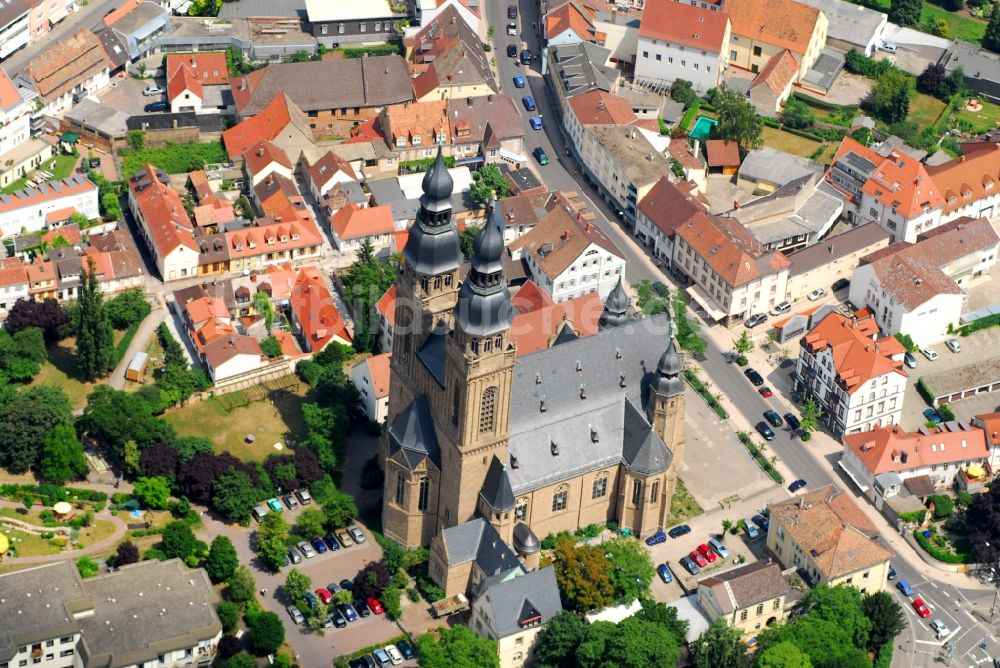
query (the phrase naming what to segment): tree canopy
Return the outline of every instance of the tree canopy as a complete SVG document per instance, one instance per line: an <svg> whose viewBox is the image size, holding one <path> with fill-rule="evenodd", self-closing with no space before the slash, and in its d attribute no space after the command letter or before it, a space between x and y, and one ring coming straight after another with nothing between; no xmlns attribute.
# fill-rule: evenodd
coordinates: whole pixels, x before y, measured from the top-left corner
<svg viewBox="0 0 1000 668"><path fill-rule="evenodd" d="M77 307L78 311L76 337L77 360L81 372L85 378L92 379L111 371L116 363L112 327L97 279L93 258L88 256L87 267L81 270L81 282L78 290Z"/></svg>
<svg viewBox="0 0 1000 668"><path fill-rule="evenodd" d="M239 558L231 540L226 535L217 535L212 540L204 566L211 580L216 583L223 582L230 578L239 564Z"/></svg>
<svg viewBox="0 0 1000 668"><path fill-rule="evenodd" d="M9 310L4 326L9 332L14 333L29 328L38 328L42 330L46 342L50 344L62 339L62 328L68 324L69 320L61 305L53 298L48 298L43 300L21 299L14 303Z"/></svg>
<svg viewBox="0 0 1000 668"><path fill-rule="evenodd" d="M250 521L252 509L261 498L261 492L255 482L245 470L230 468L217 479L212 487L212 507L229 521L244 524Z"/></svg>
<svg viewBox="0 0 1000 668"><path fill-rule="evenodd" d="M420 668L455 668L459 666L475 666L479 668L499 668L499 659L494 644L490 640L480 637L464 626L459 625L451 628L439 627L435 633L425 633L417 638L417 646L420 657Z"/></svg>
<svg viewBox="0 0 1000 668"><path fill-rule="evenodd" d="M0 460L0 466L16 474L22 473L34 466L39 459L47 440L57 426L70 426L72 422L72 411L66 393L59 387L40 385L19 393L3 407L0 417Z"/></svg>
<svg viewBox="0 0 1000 668"><path fill-rule="evenodd" d="M1000 12L995 11L991 13L982 41L982 45L989 50L996 52L1000 52Z"/></svg>
<svg viewBox="0 0 1000 668"><path fill-rule="evenodd" d="M155 477L140 477L136 479L133 485L133 491L140 502L144 507L154 510L163 510L167 509L170 495L170 485L166 478L157 476Z"/></svg>
<svg viewBox="0 0 1000 668"><path fill-rule="evenodd" d="M278 615L272 612L262 612L257 615L249 625L250 641L251 648L258 656L262 656L274 653L284 641L285 637L284 627Z"/></svg>
<svg viewBox="0 0 1000 668"><path fill-rule="evenodd" d="M493 198L502 199L508 195L509 186L504 176L497 165L489 164L484 166L473 175L473 181L469 190L470 197L475 201L484 204L489 203Z"/></svg>
<svg viewBox="0 0 1000 668"><path fill-rule="evenodd" d="M879 118L887 123L893 123L905 120L909 112L913 81L911 76L897 69L891 69L881 76L876 82L872 92L872 112Z"/></svg>
<svg viewBox="0 0 1000 668"><path fill-rule="evenodd" d="M199 542L188 524L182 521L173 521L165 526L161 535L161 541L160 548L167 557L185 559L189 556L193 555L198 547Z"/></svg>
<svg viewBox="0 0 1000 668"><path fill-rule="evenodd" d="M889 11L889 20L894 23L901 26L908 27L917 26L920 21L920 17L923 4L922 0L891 0Z"/></svg>
<svg viewBox="0 0 1000 668"><path fill-rule="evenodd" d="M745 150L758 149L762 144L761 136L763 125L760 117L750 102L736 92L722 89L713 97L713 103L718 113L718 124L714 129L713 137L735 141Z"/></svg>
<svg viewBox="0 0 1000 668"><path fill-rule="evenodd" d="M719 618L712 623L690 647L692 668L716 668L722 666L737 666L741 664L747 648L746 644L742 639L742 631L728 624L726 618Z"/></svg>
<svg viewBox="0 0 1000 668"><path fill-rule="evenodd" d="M74 478L81 478L87 473L88 467L82 446L76 436L75 430L71 426L63 424L57 424L44 442L38 466L39 476L44 481L60 485Z"/></svg>
<svg viewBox="0 0 1000 668"><path fill-rule="evenodd" d="M607 606L614 601L614 589L609 576L611 565L602 548L597 546L585 545L577 546L571 535L558 538L553 554L553 564L559 588L565 607L583 612Z"/></svg>

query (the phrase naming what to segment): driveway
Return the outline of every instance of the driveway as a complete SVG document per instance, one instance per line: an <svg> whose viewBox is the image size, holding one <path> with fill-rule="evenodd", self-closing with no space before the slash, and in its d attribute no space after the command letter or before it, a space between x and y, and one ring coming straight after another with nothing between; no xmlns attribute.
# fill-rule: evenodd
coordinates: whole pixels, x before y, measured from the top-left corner
<svg viewBox="0 0 1000 668"><path fill-rule="evenodd" d="M166 85L162 82L155 82L151 79L140 80L129 77L113 78L110 87L98 92L97 96L102 105L109 106L130 116L144 115L145 111L145 105L157 101L166 100L166 95L152 96L143 96L144 87L158 83L162 87Z"/></svg>
<svg viewBox="0 0 1000 668"><path fill-rule="evenodd" d="M820 95L811 91L803 91L807 94L818 99L835 104L844 105L857 105L870 94L873 84L871 80L855 75L843 70L834 83L827 95Z"/></svg>

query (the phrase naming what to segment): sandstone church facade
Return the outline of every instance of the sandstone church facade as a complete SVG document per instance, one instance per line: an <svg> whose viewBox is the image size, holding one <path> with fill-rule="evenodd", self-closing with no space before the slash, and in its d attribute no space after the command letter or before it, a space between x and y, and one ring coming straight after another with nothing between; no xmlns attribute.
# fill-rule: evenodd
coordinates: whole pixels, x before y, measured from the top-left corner
<svg viewBox="0 0 1000 668"><path fill-rule="evenodd" d="M385 479L382 516L385 535L407 547L432 545L430 576L443 587L454 589L442 533L473 521L487 523L529 568L536 566L540 536L611 520L641 536L663 525L683 459L685 398L669 315L629 321L628 298L620 281L605 303L600 332L586 338L567 337L552 347L519 357L509 334L514 312L503 271L503 218L495 204L476 242L469 272L460 280L463 259L450 205L453 183L440 155L424 178L420 209L406 244L397 283L396 333L393 338L388 424L379 448Z"/></svg>

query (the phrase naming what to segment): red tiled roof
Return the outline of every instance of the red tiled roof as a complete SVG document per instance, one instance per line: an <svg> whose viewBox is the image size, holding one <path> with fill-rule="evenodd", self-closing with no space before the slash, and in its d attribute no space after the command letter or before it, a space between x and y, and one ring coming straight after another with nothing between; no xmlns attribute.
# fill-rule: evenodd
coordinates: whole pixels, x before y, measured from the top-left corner
<svg viewBox="0 0 1000 668"><path fill-rule="evenodd" d="M376 309L385 319L390 326L394 326L395 322L397 288L394 282L375 304Z"/></svg>
<svg viewBox="0 0 1000 668"><path fill-rule="evenodd" d="M738 142L731 140L708 140L705 142L706 148L708 167L739 167L741 163Z"/></svg>
<svg viewBox="0 0 1000 668"><path fill-rule="evenodd" d="M561 303L548 305L525 313L519 313L514 316L510 330L511 339L515 342L518 356L526 355L549 347L563 328L567 326L580 338L596 334L599 330L598 322L603 310L603 304L597 291Z"/></svg>
<svg viewBox="0 0 1000 668"><path fill-rule="evenodd" d="M693 6L673 0L647 0L642 16L639 32L639 38L656 39L702 50L717 52L721 51L730 19L725 13Z"/></svg>
<svg viewBox="0 0 1000 668"><path fill-rule="evenodd" d="M790 51L786 49L771 57L765 66L758 74L751 84L751 88L766 84L773 94L780 96L789 85L796 79L799 67Z"/></svg>
<svg viewBox="0 0 1000 668"><path fill-rule="evenodd" d="M829 347L838 378L850 394L874 378L893 372L908 376L902 367L903 346L893 337L886 336L876 339L879 329L873 317L868 316L854 320L838 313L830 313L802 338L801 344L815 354Z"/></svg>
<svg viewBox="0 0 1000 668"><path fill-rule="evenodd" d="M126 15L138 7L140 0L126 0L121 5L107 13L103 19L103 22L106 27L110 27Z"/></svg>
<svg viewBox="0 0 1000 668"><path fill-rule="evenodd" d="M352 179L357 180L357 174L349 163L336 154L332 149L325 153L315 162L310 165L307 161L307 172L312 183L318 188L324 185L338 173L342 172Z"/></svg>
<svg viewBox="0 0 1000 668"><path fill-rule="evenodd" d="M305 337L310 343L312 350L317 352L323 349L331 340L335 339L350 345L352 338L343 318L337 309L333 298L326 285L323 277L318 268L306 267L301 269L295 283L289 300L289 304Z"/></svg>
<svg viewBox="0 0 1000 668"><path fill-rule="evenodd" d="M200 99L204 99L204 90L202 84L191 69L187 66L182 64L176 73L168 80L167 87L167 97L171 102L187 90Z"/></svg>
<svg viewBox="0 0 1000 668"><path fill-rule="evenodd" d="M849 137L844 137L833 162L837 162L843 155L849 152L854 153L878 166L863 186L863 191L879 200L886 206L895 208L898 213L908 219L915 217L923 212L924 208L935 209L944 206L945 201L924 165L912 157L900 151L894 150L887 156L883 157Z"/></svg>
<svg viewBox="0 0 1000 668"><path fill-rule="evenodd" d="M1000 144L993 144L990 150L979 150L937 166L927 166L927 171L945 201L943 213L947 213L967 205L971 202L993 195L1000 189Z"/></svg>
<svg viewBox="0 0 1000 668"><path fill-rule="evenodd" d="M9 76L0 69L0 109L7 110L21 103L22 99Z"/></svg>
<svg viewBox="0 0 1000 668"><path fill-rule="evenodd" d="M623 97L599 90L594 90L583 94L571 97L569 103L579 122L583 125L601 124L610 125L627 125L632 124L637 120L630 103Z"/></svg>
<svg viewBox="0 0 1000 668"><path fill-rule="evenodd" d="M245 120L223 132L223 141L231 158L235 158L242 155L249 148L261 140L272 141L290 124L300 124L302 113L284 93L280 93L258 114ZM306 122L305 127L309 129Z"/></svg>
<svg viewBox="0 0 1000 668"><path fill-rule="evenodd" d="M689 220L675 228L675 235L684 240L732 289L767 275L775 274L790 266L790 262L782 252L775 250L766 250L738 221L697 211Z"/></svg>
<svg viewBox="0 0 1000 668"><path fill-rule="evenodd" d="M732 23L732 34L742 36L790 50L794 53L805 54L822 12L814 7L795 0L739 0L726 2L723 10L729 17Z"/></svg>
<svg viewBox="0 0 1000 668"><path fill-rule="evenodd" d="M197 52L199 53L171 54L166 56L166 75L169 81L182 66L189 68L194 74L202 85L221 85L229 82L229 73L226 53L219 53Z"/></svg>
<svg viewBox="0 0 1000 668"><path fill-rule="evenodd" d="M581 40L590 41L596 38L596 33L593 22L593 16L574 2L570 1L548 12L545 16L545 35L551 39L569 30L573 30Z"/></svg>
<svg viewBox="0 0 1000 668"><path fill-rule="evenodd" d="M529 279L521 286L511 300L511 304L517 312L522 314L532 312L552 305L555 303L549 294L539 287L536 283Z"/></svg>
<svg viewBox="0 0 1000 668"><path fill-rule="evenodd" d="M217 337L205 345L204 352L208 364L214 369L238 356L245 355L260 357L263 355L257 340L250 336L235 334Z"/></svg>
<svg viewBox="0 0 1000 668"><path fill-rule="evenodd" d="M572 212L562 205L550 210L541 221L525 234L511 243L508 247L513 251L522 248L524 253L531 256L536 264L548 278L553 279L562 274L581 256L591 243L596 244L615 256L624 257L613 241L591 222L593 215L580 211Z"/></svg>
<svg viewBox="0 0 1000 668"><path fill-rule="evenodd" d="M44 50L29 63L27 69L29 78L43 100L51 100L71 91L77 85L91 78L103 69L109 69L111 64L100 40L94 33L86 29L82 29Z"/></svg>
<svg viewBox="0 0 1000 668"><path fill-rule="evenodd" d="M237 259L259 255L265 253L278 253L283 251L304 248L321 244L321 238L314 224L309 220L295 220L287 222L262 222L259 218L257 226L225 232L230 258Z"/></svg>
<svg viewBox="0 0 1000 668"><path fill-rule="evenodd" d="M178 194L167 183L161 182L157 169L148 163L140 172L129 179L129 188L141 212L158 255L164 257L181 245L186 246L197 252L198 247L193 238L193 226L185 210L183 202ZM166 181L166 175L161 172L162 178Z"/></svg>
<svg viewBox="0 0 1000 668"><path fill-rule="evenodd" d="M57 238L61 237L74 246L82 244L82 235L78 225L74 224L64 225L50 230L42 234L41 239L43 242L54 243ZM65 215L65 218L55 218L58 220L66 220L75 209L71 208L67 208L53 213L57 213L61 215Z"/></svg>
<svg viewBox="0 0 1000 668"><path fill-rule="evenodd" d="M264 170L273 162L290 170L292 169L292 164L288 156L284 150L269 141L263 140L250 147L243 155L244 163L248 171L252 176L260 173Z"/></svg>
<svg viewBox="0 0 1000 668"><path fill-rule="evenodd" d="M942 466L988 458L990 454L984 431L977 427L962 429L960 425L954 423L954 430L947 427L913 432L907 432L895 424L891 428L877 427L871 431L845 435L843 439L845 449L850 449L871 473L876 476L888 472L899 472L931 466ZM902 461L902 453L906 453L906 462Z"/></svg>
<svg viewBox="0 0 1000 668"><path fill-rule="evenodd" d="M362 238L391 233L394 228L392 209L387 205L360 208L349 201L345 206L335 213L330 220L331 226L339 239L344 240Z"/></svg>
<svg viewBox="0 0 1000 668"><path fill-rule="evenodd" d="M675 229L697 213L707 211L697 198L685 192L667 177L662 177L639 202L638 209L659 229L669 238L673 237Z"/></svg>
<svg viewBox="0 0 1000 668"><path fill-rule="evenodd" d="M375 398L380 399L388 396L389 392L391 351L368 357L365 361L374 391Z"/></svg>

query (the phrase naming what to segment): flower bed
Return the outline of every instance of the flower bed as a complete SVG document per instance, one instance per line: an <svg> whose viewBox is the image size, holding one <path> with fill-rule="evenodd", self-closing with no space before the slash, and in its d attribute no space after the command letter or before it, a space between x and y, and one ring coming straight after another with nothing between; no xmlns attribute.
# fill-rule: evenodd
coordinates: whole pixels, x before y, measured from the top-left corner
<svg viewBox="0 0 1000 668"><path fill-rule="evenodd" d="M971 551L971 544L965 539L951 542L942 534L937 533L937 529L933 526L926 532L931 533L930 537L925 536L925 531L920 529L914 530L913 535L918 544L932 557L944 563L955 564L965 564L974 563L974 558Z"/></svg>

